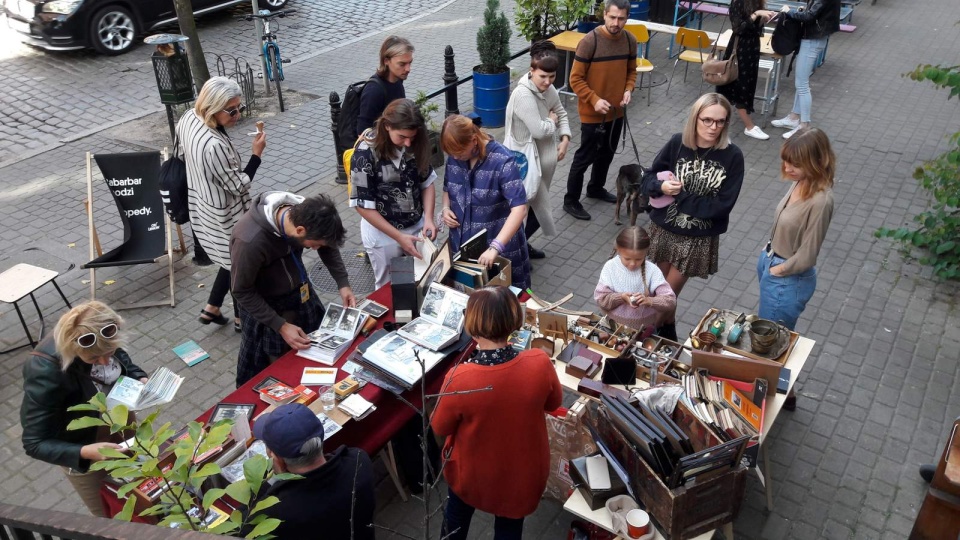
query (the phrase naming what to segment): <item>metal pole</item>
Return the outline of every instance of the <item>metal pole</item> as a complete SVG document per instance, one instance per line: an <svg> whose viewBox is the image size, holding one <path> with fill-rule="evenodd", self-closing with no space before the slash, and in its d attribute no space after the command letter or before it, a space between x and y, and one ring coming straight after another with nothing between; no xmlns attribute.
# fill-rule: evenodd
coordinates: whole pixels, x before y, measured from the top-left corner
<svg viewBox="0 0 960 540"><path fill-rule="evenodd" d="M174 145L176 140L175 127L175 122L173 110L173 106L170 104L165 104L169 128L170 130L171 140Z"/></svg>
<svg viewBox="0 0 960 540"><path fill-rule="evenodd" d="M256 42L256 49L260 58L261 68L263 76L264 86L265 92L267 96L271 96L271 89L267 75L266 62L263 52L263 35L260 20L255 18L253 19L257 41ZM259 7L258 0L251 0L252 7L254 15L258 15L260 10Z"/></svg>
<svg viewBox="0 0 960 540"><path fill-rule="evenodd" d="M458 106L457 86L454 83L458 82L458 77L455 72L454 55L451 45L446 46L444 55L445 61L445 69L443 77L444 84L447 88L445 92L445 98L446 104L445 117L460 113Z"/></svg>
<svg viewBox="0 0 960 540"><path fill-rule="evenodd" d="M331 130L333 133L335 152L337 165L337 176L335 180L337 184L346 184L347 180L342 152L342 146L339 135L339 128L341 108L341 101L337 92L330 92L329 99L331 122Z"/></svg>

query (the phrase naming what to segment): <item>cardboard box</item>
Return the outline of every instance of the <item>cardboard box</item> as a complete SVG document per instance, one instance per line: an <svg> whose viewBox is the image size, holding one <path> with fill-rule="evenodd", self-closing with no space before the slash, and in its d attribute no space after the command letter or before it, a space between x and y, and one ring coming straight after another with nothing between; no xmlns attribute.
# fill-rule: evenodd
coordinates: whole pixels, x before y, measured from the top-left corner
<svg viewBox="0 0 960 540"><path fill-rule="evenodd" d="M504 286L508 287L512 285L512 264L510 260L499 255L495 260L500 266L501 271L496 276L489 276L487 283L483 286ZM449 281L444 283L456 290L469 295L476 290L475 289L461 283L457 282L450 283Z"/></svg>

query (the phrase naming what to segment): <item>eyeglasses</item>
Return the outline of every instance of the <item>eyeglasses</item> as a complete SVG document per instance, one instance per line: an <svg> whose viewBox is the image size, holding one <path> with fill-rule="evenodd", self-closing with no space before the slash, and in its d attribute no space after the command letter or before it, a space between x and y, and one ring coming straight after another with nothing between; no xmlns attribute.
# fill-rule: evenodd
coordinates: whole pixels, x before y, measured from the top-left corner
<svg viewBox="0 0 960 540"><path fill-rule="evenodd" d="M221 112L227 113L230 117L234 117L238 114L242 113L247 109L246 105L241 103L241 104L234 108L230 109L225 109Z"/></svg>
<svg viewBox="0 0 960 540"><path fill-rule="evenodd" d="M96 333L91 332L80 336L77 339L78 345L83 348L89 348L95 345L98 339ZM118 326L114 323L110 323L100 329L99 334L106 339L112 339L118 334Z"/></svg>
<svg viewBox="0 0 960 540"><path fill-rule="evenodd" d="M702 122L705 127L711 128L715 126L723 128L722 127L727 123L727 119L715 119L711 118L699 117L698 119Z"/></svg>

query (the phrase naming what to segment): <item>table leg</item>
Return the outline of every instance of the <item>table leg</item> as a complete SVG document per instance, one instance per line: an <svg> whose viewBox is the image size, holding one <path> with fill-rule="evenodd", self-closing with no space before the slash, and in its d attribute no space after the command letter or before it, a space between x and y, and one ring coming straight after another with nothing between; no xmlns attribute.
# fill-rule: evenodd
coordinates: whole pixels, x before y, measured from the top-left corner
<svg viewBox="0 0 960 540"><path fill-rule="evenodd" d="M29 342L32 347L36 346L37 342L33 340L32 336L27 325L17 302L13 302L15 309L17 313L22 326L26 333Z"/></svg>
<svg viewBox="0 0 960 540"><path fill-rule="evenodd" d="M764 475L765 479L764 486L767 502L768 511L773 511L772 485L771 470L768 450L761 445L760 451L763 456Z"/></svg>
<svg viewBox="0 0 960 540"><path fill-rule="evenodd" d="M56 282L55 278L51 280L54 286L64 301L68 308L69 309L73 308L72 307L72 306L67 298Z"/></svg>

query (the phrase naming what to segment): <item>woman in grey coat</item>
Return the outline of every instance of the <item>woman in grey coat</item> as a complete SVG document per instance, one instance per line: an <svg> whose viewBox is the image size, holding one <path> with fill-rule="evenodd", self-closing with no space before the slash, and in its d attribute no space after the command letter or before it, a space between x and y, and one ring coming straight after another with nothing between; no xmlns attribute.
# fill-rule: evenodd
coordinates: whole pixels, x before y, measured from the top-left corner
<svg viewBox="0 0 960 540"><path fill-rule="evenodd" d="M556 231L549 202L549 189L558 161L565 157L571 136L567 114L553 85L559 64L554 43L542 40L531 47L531 68L529 74L521 78L511 96L507 110L507 128L511 135L504 144L514 150L523 150L513 145L534 141L539 162L540 180L533 196L528 195L529 210L525 227L530 259L541 259L545 257L544 251L533 248L529 243L530 237L542 227L545 235L554 236Z"/></svg>

